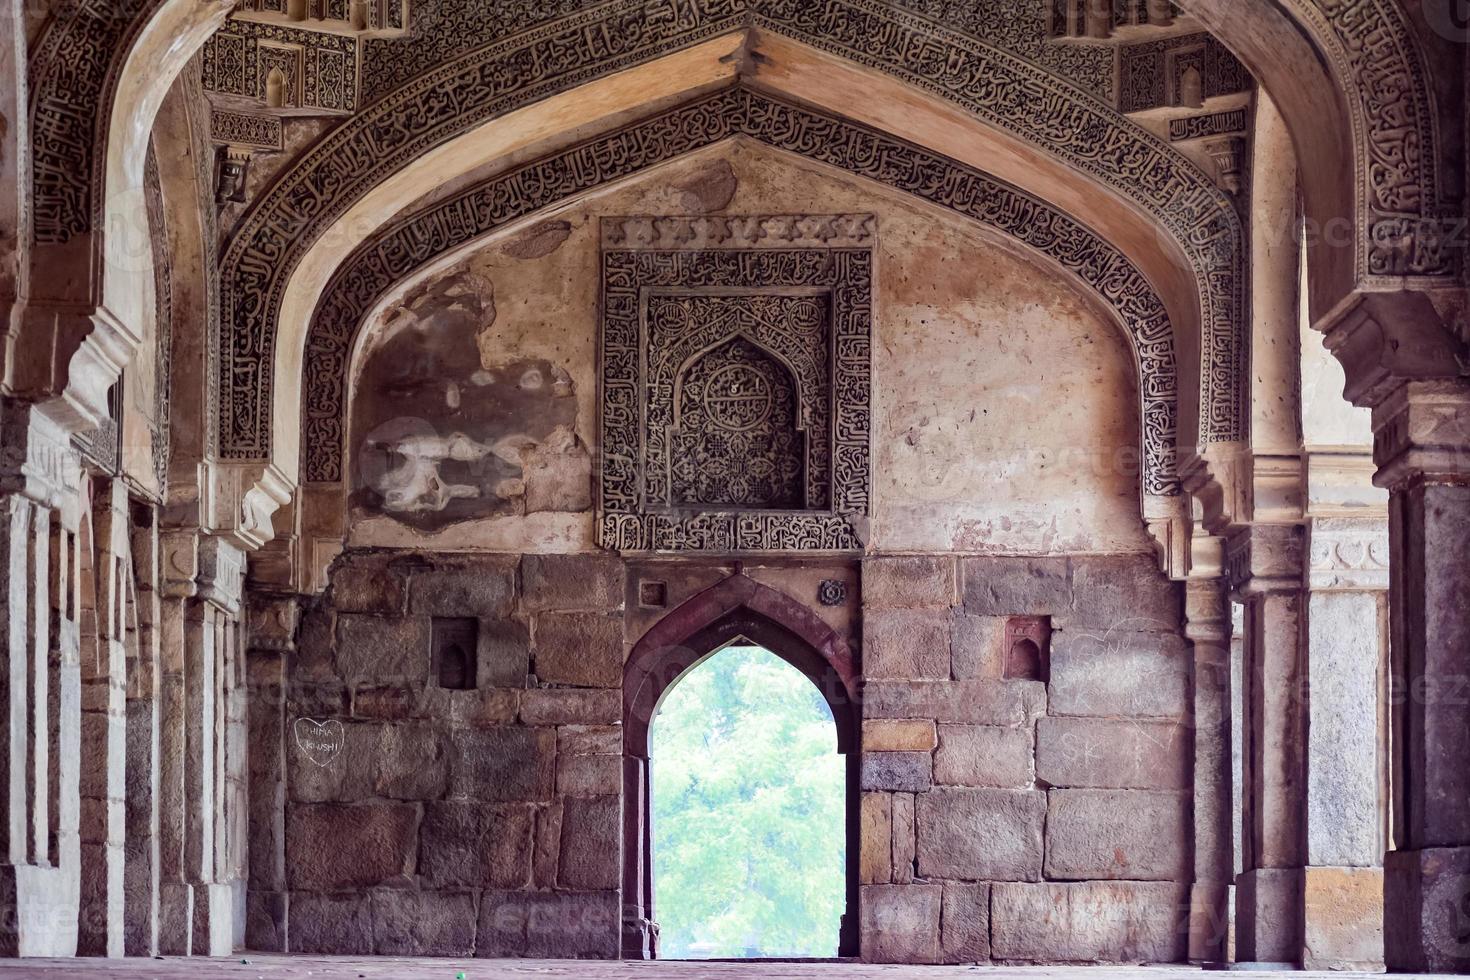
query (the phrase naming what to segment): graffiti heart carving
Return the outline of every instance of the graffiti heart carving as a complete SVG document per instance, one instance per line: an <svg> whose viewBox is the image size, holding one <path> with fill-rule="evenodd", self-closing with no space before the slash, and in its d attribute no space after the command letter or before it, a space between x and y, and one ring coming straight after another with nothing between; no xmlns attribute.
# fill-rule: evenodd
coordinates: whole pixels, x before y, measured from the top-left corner
<svg viewBox="0 0 1470 980"><path fill-rule="evenodd" d="M341 721L333 719L318 721L300 717L294 724L294 734L298 746L311 762L323 767L329 765L341 751L345 741L345 731Z"/></svg>

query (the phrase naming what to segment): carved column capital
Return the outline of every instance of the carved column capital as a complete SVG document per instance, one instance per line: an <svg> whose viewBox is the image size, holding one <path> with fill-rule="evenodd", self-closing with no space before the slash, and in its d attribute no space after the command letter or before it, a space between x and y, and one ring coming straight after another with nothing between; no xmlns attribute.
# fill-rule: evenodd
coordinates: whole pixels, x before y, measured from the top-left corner
<svg viewBox="0 0 1470 980"><path fill-rule="evenodd" d="M166 596L174 598L201 598L212 602L233 616L241 610L244 594L245 552L233 541L195 529L165 530L160 536L161 556L161 591Z"/></svg>
<svg viewBox="0 0 1470 980"><path fill-rule="evenodd" d="M295 651L296 631L300 616L303 597L292 594L274 594L252 590L248 594L247 600L250 649L255 650L265 650L284 653Z"/></svg>
<svg viewBox="0 0 1470 980"><path fill-rule="evenodd" d="M1470 365L1465 346L1446 326L1430 296L1424 292L1355 293L1315 325L1324 335L1324 345L1342 363L1347 379L1344 396L1359 407L1376 407L1407 382L1457 379L1464 377Z"/></svg>
<svg viewBox="0 0 1470 980"><path fill-rule="evenodd" d="M205 501L202 509L205 522L212 532L230 537L240 549L254 552L275 537L273 519L275 513L290 502L294 488L292 481L277 467L264 463L231 463L215 462L208 466Z"/></svg>
<svg viewBox="0 0 1470 980"><path fill-rule="evenodd" d="M1307 556L1306 583L1312 591L1387 591L1389 587L1390 547L1387 517L1371 518L1325 518L1312 520L1307 527Z"/></svg>
<svg viewBox="0 0 1470 980"><path fill-rule="evenodd" d="M65 527L76 528L80 514L77 492L84 477L80 457L72 445L69 431L32 406L11 402L0 408L0 493L18 493L39 504L61 511Z"/></svg>
<svg viewBox="0 0 1470 980"><path fill-rule="evenodd" d="M1392 391L1374 408L1373 421L1375 436L1374 459L1379 468L1374 480L1378 486L1394 489L1418 482L1441 483L1470 483L1470 381L1464 380L1408 381Z"/></svg>
<svg viewBox="0 0 1470 980"><path fill-rule="evenodd" d="M1304 533L1299 524L1253 525L1231 537L1226 548L1227 577L1233 592L1244 597L1301 590L1304 561Z"/></svg>
<svg viewBox="0 0 1470 980"><path fill-rule="evenodd" d="M1185 603L1186 616L1185 637L1193 642L1223 645L1230 643L1232 635L1232 613L1226 579L1222 578L1190 579L1186 584Z"/></svg>

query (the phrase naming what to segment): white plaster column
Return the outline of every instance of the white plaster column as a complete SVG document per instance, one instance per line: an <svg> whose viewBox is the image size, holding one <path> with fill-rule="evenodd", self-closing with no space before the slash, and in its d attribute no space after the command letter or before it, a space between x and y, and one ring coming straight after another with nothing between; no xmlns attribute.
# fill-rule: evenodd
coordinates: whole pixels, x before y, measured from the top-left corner
<svg viewBox="0 0 1470 980"><path fill-rule="evenodd" d="M1381 742L1385 734L1381 691L1387 668L1388 527L1384 518L1315 518L1309 523L1305 643L1306 747L1306 865L1303 871L1304 928L1302 961L1305 968L1378 970L1383 964L1383 854L1386 847Z"/></svg>

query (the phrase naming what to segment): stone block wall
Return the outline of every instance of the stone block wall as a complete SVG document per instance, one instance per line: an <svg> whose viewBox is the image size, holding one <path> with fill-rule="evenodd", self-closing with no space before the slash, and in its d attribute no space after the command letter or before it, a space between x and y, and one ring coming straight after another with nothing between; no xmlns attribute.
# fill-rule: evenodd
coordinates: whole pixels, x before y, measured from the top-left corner
<svg viewBox="0 0 1470 980"><path fill-rule="evenodd" d="M348 552L334 566L327 595L304 616L288 680L286 709L285 878L289 910L285 946L301 953L616 957L620 915L619 892L623 569L621 560L596 556L445 556L382 552ZM430 653L436 616L476 620L475 688L441 689Z"/></svg>
<svg viewBox="0 0 1470 980"><path fill-rule="evenodd" d="M871 558L862 567L864 704L861 821L861 928L864 959L894 962L1152 962L1184 959L1192 866L1192 734L1188 724L1192 658L1181 633L1182 593L1159 574L1151 555L1059 558ZM1006 619L1019 616L1049 617L1051 629L1049 668L1042 680L1006 678Z"/></svg>

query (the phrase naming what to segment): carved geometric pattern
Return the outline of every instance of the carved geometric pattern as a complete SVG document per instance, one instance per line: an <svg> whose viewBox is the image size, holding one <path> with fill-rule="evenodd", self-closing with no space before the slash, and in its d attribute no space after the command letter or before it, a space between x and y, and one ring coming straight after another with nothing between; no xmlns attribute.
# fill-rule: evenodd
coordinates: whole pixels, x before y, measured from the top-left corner
<svg viewBox="0 0 1470 980"><path fill-rule="evenodd" d="M1194 67L1202 77L1202 95L1206 98L1247 91L1253 83L1248 71L1224 46L1208 34L1192 34L1121 47L1120 58L1119 111L1128 113L1168 106L1178 106L1183 74L1187 68Z"/></svg>
<svg viewBox="0 0 1470 980"><path fill-rule="evenodd" d="M364 243L341 265L318 303L306 344L303 384L302 476L308 482L337 482L343 478L344 427L348 370L355 339L375 304L395 285L438 257L532 212L737 134L861 176L969 217L1046 255L1099 295L1127 331L1140 372L1144 493L1163 496L1179 493L1175 458L1177 375L1173 338L1165 307L1150 284L1126 256L1069 216L993 177L866 128L735 87L651 117L494 178L388 226ZM716 248L769 235L769 229L728 221L714 241L696 237L711 233L671 221L626 226L626 235L651 243L676 241ZM815 245L847 231L833 227L784 229L783 238Z"/></svg>
<svg viewBox="0 0 1470 980"><path fill-rule="evenodd" d="M283 146L283 133L281 117L273 115L255 115L216 109L211 112L210 127L210 138L217 143L230 144L275 151L281 150Z"/></svg>
<svg viewBox="0 0 1470 980"><path fill-rule="evenodd" d="M435 146L495 115L739 24L715 15L744 8L738 0L691 0L675 10L616 2L495 44L429 74L371 105L322 140L246 215L224 261L226 311L221 350L220 451L226 458L257 459L268 456L275 319L290 272L322 230L379 179ZM1110 109L1017 58L874 0L767 0L755 23L864 64L872 65L958 104L1022 139L1033 140L1134 200L1166 226L1192 264L1203 300L1202 440L1238 440L1243 431L1238 380L1243 362L1243 237L1233 205L1196 167L1164 142L1117 117ZM623 27L617 32L591 29L611 16Z"/></svg>
<svg viewBox="0 0 1470 980"><path fill-rule="evenodd" d="M490 5L458 0L420 0L416 3L412 38L407 42L367 39L363 61L364 102L370 102L478 48L594 6L605 0L500 0ZM1111 99L1114 75L1114 50L1108 45L1051 44L1047 30L1047 10L1028 0L906 0L895 4L950 30L960 31L1027 60L1099 98ZM607 22L620 30L643 32L642 11L632 15L618 15ZM730 13L762 12L763 3L739 0L725 5ZM671 3L664 10L652 9L650 17L676 17L676 5Z"/></svg>
<svg viewBox="0 0 1470 980"><path fill-rule="evenodd" d="M828 388L821 386L812 398L803 398L788 370L774 355L744 337L748 328L790 319L786 310L759 308L780 306L787 298L760 296L679 296L663 294L649 298L648 325L651 337L722 320L733 321L733 333L723 344L699 355L670 385L660 382L649 385L646 468L650 502L660 499L674 507L726 506L756 509L804 509L825 504L825 472L818 473L809 453L819 449L827 455L826 434L821 427L802 425L803 414L827 400ZM672 424L660 425L658 416L673 407Z"/></svg>
<svg viewBox="0 0 1470 980"><path fill-rule="evenodd" d="M599 542L617 551L732 551L853 550L862 546L851 520L868 515L870 495L872 216L841 222L858 233L822 247L663 248L661 240L648 247L626 233L627 219L604 219L601 350L601 477L599 483ZM780 228L799 224L776 216L763 223ZM763 245L783 244L773 235Z"/></svg>
<svg viewBox="0 0 1470 980"><path fill-rule="evenodd" d="M283 106L350 112L357 106L358 40L352 35L303 30L260 21L233 19L204 45L201 56L204 88L212 93L262 100L266 98L266 80L272 68L281 70L287 85Z"/></svg>

